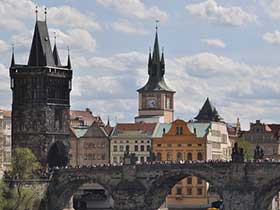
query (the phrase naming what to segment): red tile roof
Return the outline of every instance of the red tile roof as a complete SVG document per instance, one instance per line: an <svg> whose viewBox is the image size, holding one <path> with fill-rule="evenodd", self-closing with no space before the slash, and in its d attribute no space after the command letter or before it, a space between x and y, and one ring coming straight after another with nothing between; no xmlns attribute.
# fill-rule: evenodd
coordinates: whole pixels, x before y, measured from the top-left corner
<svg viewBox="0 0 280 210"><path fill-rule="evenodd" d="M269 126L271 130L277 138L278 135L279 137L280 135L280 124L267 124L267 126Z"/></svg>
<svg viewBox="0 0 280 210"><path fill-rule="evenodd" d="M3 112L4 117L9 118L11 118L11 114L12 116L11 112L12 114L11 110L8 110L0 109L1 112Z"/></svg>
<svg viewBox="0 0 280 210"><path fill-rule="evenodd" d="M151 133L153 132L156 125L156 123L118 123L116 126L116 130L121 131L142 131Z"/></svg>
<svg viewBox="0 0 280 210"><path fill-rule="evenodd" d="M100 116L93 116L92 111L91 113L90 109L86 109L85 111L79 110L70 110L70 120L79 120L79 118L86 122L85 125L86 123L89 127L92 123L96 122L101 124L104 125L104 124Z"/></svg>

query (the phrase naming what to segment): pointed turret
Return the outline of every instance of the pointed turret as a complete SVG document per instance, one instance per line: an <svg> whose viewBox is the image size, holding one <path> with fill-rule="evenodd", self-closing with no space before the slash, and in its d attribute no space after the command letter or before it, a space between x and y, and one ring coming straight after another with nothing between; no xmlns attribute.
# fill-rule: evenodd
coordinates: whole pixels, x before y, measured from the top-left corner
<svg viewBox="0 0 280 210"><path fill-rule="evenodd" d="M11 67L15 66L15 62L14 53L14 45L12 48L12 54L11 63L10 67Z"/></svg>
<svg viewBox="0 0 280 210"><path fill-rule="evenodd" d="M110 122L110 117L108 116L107 124L106 127L111 127Z"/></svg>
<svg viewBox="0 0 280 210"><path fill-rule="evenodd" d="M61 64L58 52L56 43L55 43L53 51L54 63L55 61L56 66L61 66Z"/></svg>
<svg viewBox="0 0 280 210"><path fill-rule="evenodd" d="M68 47L68 57L67 64L67 68L70 69L72 68L71 63L70 55L70 51Z"/></svg>
<svg viewBox="0 0 280 210"><path fill-rule="evenodd" d="M158 39L158 34L156 30L156 32L153 51L153 56L152 58L154 63L159 62L160 60L160 53Z"/></svg>
<svg viewBox="0 0 280 210"><path fill-rule="evenodd" d="M145 86L143 88L139 89L138 88L138 92L147 91L162 91L175 92L175 91L168 87L164 79L165 70L164 55L162 51L162 55L160 58L160 54L157 27L156 28L155 38L152 56L151 55L151 51L149 55L148 67L149 79Z"/></svg>
<svg viewBox="0 0 280 210"><path fill-rule="evenodd" d="M203 106L196 117L193 119L196 119L198 121L211 121L218 122L222 120L222 119L218 113L215 107L213 106L208 97L207 98Z"/></svg>
<svg viewBox="0 0 280 210"><path fill-rule="evenodd" d="M53 55L50 42L47 25L45 21L38 21L37 19L35 26L32 44L29 57L28 66L55 66L54 58Z"/></svg>

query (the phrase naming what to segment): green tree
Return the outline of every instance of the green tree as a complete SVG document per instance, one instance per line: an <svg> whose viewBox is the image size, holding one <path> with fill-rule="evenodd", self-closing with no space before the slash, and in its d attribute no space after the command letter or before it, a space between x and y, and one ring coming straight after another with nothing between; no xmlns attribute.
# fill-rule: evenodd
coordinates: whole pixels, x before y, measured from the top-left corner
<svg viewBox="0 0 280 210"><path fill-rule="evenodd" d="M16 178L14 184L10 188L9 192L8 192L6 197L7 201L6 204L5 209L10 210L18 210L33 209L33 204L38 198L38 190L36 189L36 185L31 185L27 186L26 181L38 178L34 172L41 167L35 156L31 150L27 148L17 148L13 151L12 160L12 165L11 176Z"/></svg>
<svg viewBox="0 0 280 210"><path fill-rule="evenodd" d="M4 210L4 208L6 205L5 193L7 190L7 188L5 184L1 179L0 181L0 210Z"/></svg>
<svg viewBox="0 0 280 210"><path fill-rule="evenodd" d="M247 160L252 160L254 158L253 154L252 147L251 143L243 139L239 139L238 142L238 146L241 148L243 148L244 154L244 159Z"/></svg>

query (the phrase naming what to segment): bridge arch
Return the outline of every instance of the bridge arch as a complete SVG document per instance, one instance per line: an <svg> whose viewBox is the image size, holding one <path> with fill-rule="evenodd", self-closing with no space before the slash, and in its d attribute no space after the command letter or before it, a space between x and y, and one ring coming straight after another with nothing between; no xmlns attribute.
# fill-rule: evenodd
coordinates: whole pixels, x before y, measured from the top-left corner
<svg viewBox="0 0 280 210"><path fill-rule="evenodd" d="M180 169L168 171L160 176L159 176L152 182L150 187L149 188L150 190L146 193L145 198L145 204L147 204L148 209L158 209L164 202L169 193L174 186L183 179L189 177L196 177L203 180L207 182L212 186L217 186L217 180L210 176L207 171L201 170L194 170L186 168L178 168ZM220 197L221 199L222 197L222 192L220 192L218 188L214 188L215 192L217 192Z"/></svg>
<svg viewBox="0 0 280 210"><path fill-rule="evenodd" d="M112 176L107 176L107 173L94 173L90 172L91 169L87 169L80 168L79 170L73 169L68 169L56 171L53 176L45 194L45 198L41 202L39 210L61 210L67 207L71 198L78 190L82 186L87 183L96 183L100 185L109 192L114 200L114 196L113 189L110 183Z"/></svg>

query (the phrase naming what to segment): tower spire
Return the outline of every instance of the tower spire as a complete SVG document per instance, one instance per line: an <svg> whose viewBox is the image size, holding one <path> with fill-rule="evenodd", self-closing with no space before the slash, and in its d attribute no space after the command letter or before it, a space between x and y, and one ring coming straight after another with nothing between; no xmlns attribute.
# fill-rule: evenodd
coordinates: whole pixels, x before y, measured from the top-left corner
<svg viewBox="0 0 280 210"><path fill-rule="evenodd" d="M158 24L159 20L156 20L156 30L155 39L154 43L153 56L152 58L154 62L156 62L160 60L160 53L159 49L158 36Z"/></svg>
<svg viewBox="0 0 280 210"><path fill-rule="evenodd" d="M56 36L56 32L54 32L54 44L53 53L54 61L56 66L61 66L61 64L58 52L56 42L56 38L57 38Z"/></svg>
<svg viewBox="0 0 280 210"><path fill-rule="evenodd" d="M67 68L69 69L73 68L71 66L70 53L70 49L68 46L67 51L68 49L68 55Z"/></svg>
<svg viewBox="0 0 280 210"><path fill-rule="evenodd" d="M14 51L14 44L12 44L12 53L11 66L12 68L15 64Z"/></svg>

